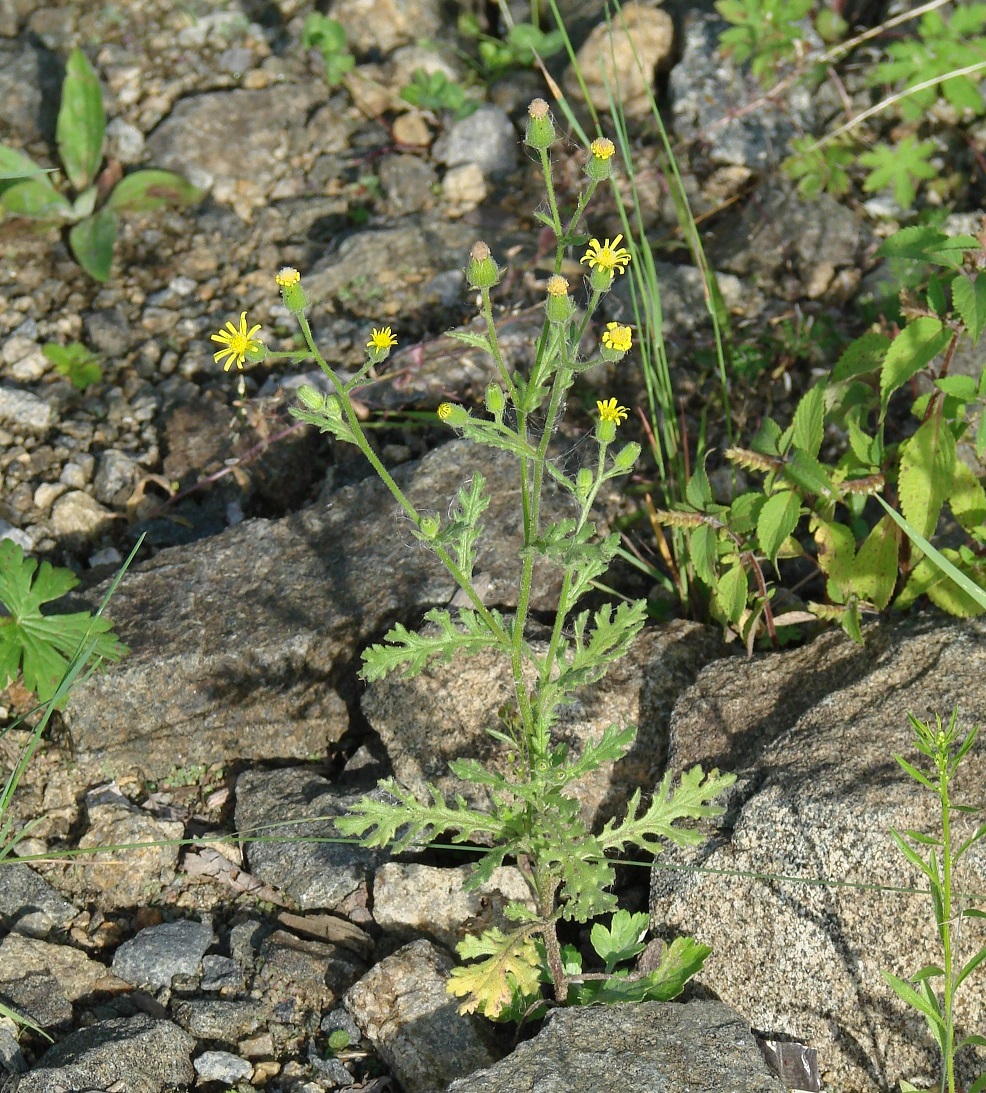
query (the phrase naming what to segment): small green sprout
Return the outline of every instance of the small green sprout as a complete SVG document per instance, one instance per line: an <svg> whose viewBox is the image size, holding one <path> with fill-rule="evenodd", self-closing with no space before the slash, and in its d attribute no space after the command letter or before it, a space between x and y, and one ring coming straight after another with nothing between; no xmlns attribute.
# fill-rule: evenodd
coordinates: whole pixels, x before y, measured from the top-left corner
<svg viewBox="0 0 986 1093"><path fill-rule="evenodd" d="M434 112L448 111L458 120L469 116L479 108L479 102L468 99L463 87L452 81L441 71L429 73L420 68L412 73L412 82L401 90L400 98L417 108Z"/></svg>
<svg viewBox="0 0 986 1093"><path fill-rule="evenodd" d="M317 48L323 59L326 82L331 89L341 85L346 74L355 67L355 57L347 51L346 32L341 22L316 12L310 12L306 18L302 33L302 44L305 49Z"/></svg>
<svg viewBox="0 0 986 1093"><path fill-rule="evenodd" d="M60 374L66 377L73 386L82 391L101 380L103 375L101 358L80 342L73 342L64 346L54 343L46 343L42 348L42 352Z"/></svg>

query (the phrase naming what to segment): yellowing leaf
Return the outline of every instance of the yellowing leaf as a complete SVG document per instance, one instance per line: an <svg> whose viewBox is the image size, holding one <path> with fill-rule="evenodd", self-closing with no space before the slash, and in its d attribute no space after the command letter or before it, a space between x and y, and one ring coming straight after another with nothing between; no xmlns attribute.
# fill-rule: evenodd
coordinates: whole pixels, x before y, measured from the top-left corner
<svg viewBox="0 0 986 1093"><path fill-rule="evenodd" d="M460 1014L479 1012L491 1019L496 1018L511 1002L516 987L525 995L534 995L539 991L541 969L536 947L529 935L518 932L505 936L499 928L493 927L479 936L468 936L456 949L464 959L489 953L488 958L473 964L456 967L452 971L447 987L448 992L465 1000L459 1007Z"/></svg>
<svg viewBox="0 0 986 1093"><path fill-rule="evenodd" d="M884 516L874 527L859 549L856 558L850 588L862 599L868 601L881 610L886 606L892 595L897 580L899 548L902 533L889 516Z"/></svg>
<svg viewBox="0 0 986 1093"><path fill-rule="evenodd" d="M898 486L900 509L906 520L923 536L931 538L936 528L942 504L951 491L956 464L956 447L954 437L948 425L937 413L923 423L913 436L901 444Z"/></svg>

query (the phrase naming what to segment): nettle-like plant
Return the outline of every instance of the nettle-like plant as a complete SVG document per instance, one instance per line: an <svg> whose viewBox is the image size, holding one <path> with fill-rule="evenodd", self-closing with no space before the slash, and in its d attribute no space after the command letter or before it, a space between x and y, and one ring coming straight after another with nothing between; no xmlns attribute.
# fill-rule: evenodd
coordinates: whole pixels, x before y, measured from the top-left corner
<svg viewBox="0 0 986 1093"><path fill-rule="evenodd" d="M877 253L907 268L908 280L923 285L923 294L906 288L898 321L879 324L847 346L830 374L804 394L786 430L768 416L748 447L732 447L723 454L733 464L762 477L762 486L742 493L727 505L715 502L704 468L699 468L687 485L685 506L652 514L657 523L686 530L690 570L707 591L712 613L730 631L751 643L764 628L774 637L778 627L817 619L836 621L859 642L861 612L908 607L922 594L955 616L983 614L984 604L959 586L905 537L898 523L867 500L887 487L908 524L929 540L947 509L961 538L940 553L978 587L986 586L986 492L964 453L986 454L986 366L977 377L948 373L961 338L978 346L986 321L986 235L950 237L932 226L905 228L886 240ZM771 604L775 591L767 571L784 558L810 561L823 577L827 600L775 616ZM916 428L888 432L888 411L908 395ZM847 445L823 460L827 424ZM917 377L924 377L929 389L916 395Z"/></svg>
<svg viewBox="0 0 986 1093"><path fill-rule="evenodd" d="M186 205L199 201L203 193L182 177L169 171L146 169L123 176L119 164L112 160L103 167L106 120L99 80L83 51L75 48L68 59L56 127L56 139L59 155L74 195L71 201L29 157L10 147L0 145L0 218L29 221L40 233L67 228L68 246L77 261L93 279L104 283L109 278L121 213L150 211L166 205Z"/></svg>
<svg viewBox="0 0 986 1093"><path fill-rule="evenodd" d="M363 654L362 678L373 681L392 671L411 677L433 664L491 649L503 655L513 681L513 703L487 731L502 749L494 765L463 757L449 764L459 780L488 794L488 807L471 807L461 794L448 799L433 785L422 800L390 778L336 822L339 831L368 847L418 848L444 835L459 843L478 844L479 857L467 886L475 889L508 859L517 863L529 886L532 901L511 903L505 910L509 928L494 927L463 941L458 952L469 963L454 969L448 989L462 999L461 1010L495 1018L535 1012L542 1006L542 977L551 983L553 1002L671 998L700 967L709 949L689 939L678 939L630 972L616 968L639 955L647 918L614 915L609 928L599 927L592 938L604 970L585 974L574 952L560 943L557 927L616 911L614 856L629 846L657 854L667 839L683 845L701 841L701 833L677 823L720 814L713 801L735 778L693 767L675 787L666 775L646 805L636 790L624 815L590 831L573 790L587 775L625 756L637 736L634 726L612 725L575 755L554 737L559 712L577 690L601 679L613 662L625 655L646 620L644 601L577 610L580 602L607 569L620 544L618 534L599 534L589 515L602 484L630 472L641 450L635 442L613 449L618 427L628 414L615 398L598 401L594 459L571 476L549 457L549 447L575 377L602 361L619 362L632 347L630 327L607 323L598 356L582 357L579 346L601 299L632 258L619 241L591 239L581 261L589 266L588 307L580 314L560 273L565 251L588 240L578 229L593 191L611 173L612 141L594 140L586 168L589 183L564 221L554 190L549 152L556 135L546 102L533 101L525 141L541 158L548 204L536 215L556 236L555 274L547 281L546 316L527 375L507 370L494 326L491 293L502 274L485 243L474 245L465 276L479 298L487 333L453 331L452 337L490 354L500 375L486 391L484 414L447 402L438 408L439 419L474 443L511 453L517 461L524 530L516 608L510 616L486 605L473 577L478 545L490 496L483 476L477 473L459 492L447 516L418 510L400 488L369 445L352 397L396 343L389 327L372 332L364 365L346 382L320 355L304 313L307 302L297 270L285 269L278 276L285 304L297 317L309 349L286 356L315 358L331 383L331 394L304 385L294 415L360 450L394 496L419 541L439 558L468 599L468 607L428 611L426 629L416 633L399 624ZM562 572L559 599L549 640L543 650L527 639L527 622L537 575L554 566ZM227 365L272 357L244 317L215 336ZM555 522L545 519L541 498L549 478L568 497L573 515Z"/></svg>

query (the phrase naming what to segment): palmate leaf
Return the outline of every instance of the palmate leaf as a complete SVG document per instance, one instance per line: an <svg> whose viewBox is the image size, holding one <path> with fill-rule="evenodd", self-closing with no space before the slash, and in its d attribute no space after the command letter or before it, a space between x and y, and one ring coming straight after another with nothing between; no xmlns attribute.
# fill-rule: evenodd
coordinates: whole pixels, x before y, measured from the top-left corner
<svg viewBox="0 0 986 1093"><path fill-rule="evenodd" d="M599 922L593 925L590 935L590 941L597 954L604 962L606 973L610 974L618 964L628 962L641 953L645 947L643 940L649 926L649 916L643 912L632 914L623 908L613 913L609 928Z"/></svg>
<svg viewBox="0 0 986 1093"><path fill-rule="evenodd" d="M476 963L453 968L447 986L448 992L464 1000L459 1008L460 1014L478 1012L493 1020L511 1003L516 992L525 995L535 995L540 989L541 966L537 948L527 928L505 935L497 926L478 936L467 936L456 948L462 959L486 958Z"/></svg>
<svg viewBox="0 0 986 1093"><path fill-rule="evenodd" d="M669 1001L680 994L689 980L700 971L712 948L687 937L678 937L664 948L660 965L646 976L634 977L616 976L598 983L586 982L576 986L576 998L579 1004L655 1001Z"/></svg>
<svg viewBox="0 0 986 1093"><path fill-rule="evenodd" d="M4 687L22 671L25 687L36 694L43 703L54 695L71 658L84 643L95 640L94 655L109 661L118 661L128 650L110 631L111 622L102 616L94 617L88 612L44 616L41 611L42 604L59 599L79 583L71 570L54 568L48 563L25 558L19 545L8 539L0 541L0 602L9 614L0 618L0 687Z"/></svg>

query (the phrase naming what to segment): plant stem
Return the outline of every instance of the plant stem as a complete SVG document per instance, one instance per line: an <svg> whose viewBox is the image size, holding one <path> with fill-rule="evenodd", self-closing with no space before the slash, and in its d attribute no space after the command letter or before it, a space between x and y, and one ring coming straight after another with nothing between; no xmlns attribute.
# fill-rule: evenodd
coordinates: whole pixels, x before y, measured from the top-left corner
<svg viewBox="0 0 986 1093"><path fill-rule="evenodd" d="M944 978L943 988L944 1046L945 1078L949 1093L955 1093L954 1055L953 996L952 905L951 879L952 853L950 837L949 760L949 743L951 732L947 736L941 731L940 720L936 740L936 761L939 777L939 793L942 810L942 850L941 921L938 926L943 946L943 962Z"/></svg>

